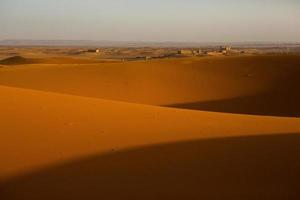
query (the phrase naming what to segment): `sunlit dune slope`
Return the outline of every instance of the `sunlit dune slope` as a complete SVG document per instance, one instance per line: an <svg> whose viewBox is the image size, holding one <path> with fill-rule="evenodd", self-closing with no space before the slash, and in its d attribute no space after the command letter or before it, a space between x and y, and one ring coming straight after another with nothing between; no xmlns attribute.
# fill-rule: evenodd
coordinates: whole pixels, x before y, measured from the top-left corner
<svg viewBox="0 0 300 200"><path fill-rule="evenodd" d="M300 118L292 118L264 117L193 111L125 103L89 98L13 88L0 86L0 98L0 128L1 132L0 149L1 164L0 169L0 178L8 177L13 175L30 171L40 167L90 155L119 151L124 149L147 145L208 138L271 134L278 133L295 133L300 132Z"/></svg>
<svg viewBox="0 0 300 200"><path fill-rule="evenodd" d="M0 86L0 138L0 155L1 159L0 172L0 197L5 200L20 199L26 200L45 199L81 199L85 198L122 199L200 199L263 199L267 198L278 199L295 199L299 196L297 188L299 178L300 118L266 117L216 113L176 109L120 102L31 90Z"/></svg>
<svg viewBox="0 0 300 200"><path fill-rule="evenodd" d="M251 56L229 57L217 57L174 59L113 63L89 64L80 65L56 64L40 64L17 66L0 69L0 84L4 85L70 94L139 103L155 105L160 105L200 110L265 115L287 116L300 117L300 95L298 91L300 86L300 56L276 56Z"/></svg>
<svg viewBox="0 0 300 200"><path fill-rule="evenodd" d="M32 60L25 58L14 58L8 63L0 65L0 199L9 200L92 199L224 199L229 200L249 199L298 200L300 196L298 182L300 178L300 92L300 79L299 56L245 56L241 57L212 57L109 63L91 63L71 58L41 58Z"/></svg>

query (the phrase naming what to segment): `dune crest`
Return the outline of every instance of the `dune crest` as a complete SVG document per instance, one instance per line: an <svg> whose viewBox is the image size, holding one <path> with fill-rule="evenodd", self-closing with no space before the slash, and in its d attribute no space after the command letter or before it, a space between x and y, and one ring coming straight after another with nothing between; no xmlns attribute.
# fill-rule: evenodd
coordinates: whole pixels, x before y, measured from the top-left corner
<svg viewBox="0 0 300 200"><path fill-rule="evenodd" d="M8 200L21 199L25 200L46 199L121 199L246 199L299 199L298 184L299 174L300 129L299 56L276 56L257 56L202 58L191 58L109 63L89 63L95 61L69 58L43 58L39 60L29 60L19 56L5 61L15 64L0 69L0 199Z"/></svg>
<svg viewBox="0 0 300 200"><path fill-rule="evenodd" d="M38 60L25 58L21 56L13 56L2 60L0 60L0 64L5 65L17 65L30 64L39 63L36 61Z"/></svg>
<svg viewBox="0 0 300 200"><path fill-rule="evenodd" d="M285 56L274 55L268 56L217 57L158 60L114 63L106 63L75 65L65 64L31 65L21 66L0 71L0 84L9 86L76 95L136 103L200 110L246 114L295 117L300 117L300 95L298 91L300 83L300 71L299 67L300 57L291 55Z"/></svg>
<svg viewBox="0 0 300 200"><path fill-rule="evenodd" d="M40 58L25 58L21 56L11 56L13 57L6 58L2 60L0 60L0 64L5 65L21 65L40 64L86 64L97 63L101 63L114 62L112 61L105 60L101 60L82 58L62 57L58 57Z"/></svg>
<svg viewBox="0 0 300 200"><path fill-rule="evenodd" d="M0 93L1 97L0 108L3 114L0 115L1 127L0 156L5 162L1 164L0 177L7 177L18 174L52 164L93 154L109 152L115 150L122 150L133 147L171 142L212 138L282 133L300 133L300 118L263 117L183 110L118 102L98 99L81 97L6 87L0 86Z"/></svg>

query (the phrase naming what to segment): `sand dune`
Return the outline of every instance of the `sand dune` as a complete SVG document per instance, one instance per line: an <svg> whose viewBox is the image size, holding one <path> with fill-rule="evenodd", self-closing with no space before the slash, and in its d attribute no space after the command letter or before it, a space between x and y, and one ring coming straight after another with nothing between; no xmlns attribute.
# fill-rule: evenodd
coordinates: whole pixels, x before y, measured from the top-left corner
<svg viewBox="0 0 300 200"><path fill-rule="evenodd" d="M1 110L5 115L1 114L1 158L6 162L1 164L0 176L25 172L34 168L65 160L97 153L105 152L138 146L195 139L249 135L300 132L300 119L250 116L203 112L156 107L80 97L5 87L1 87Z"/></svg>
<svg viewBox="0 0 300 200"><path fill-rule="evenodd" d="M288 116L299 116L300 106L300 95L298 91L300 84L300 70L299 66L300 56L244 56L243 57L197 58L160 60L145 62L134 62L78 65L29 65L16 67L8 69L2 69L0 75L0 84L10 86L33 89L108 99L138 103L169 106L201 110L265 115Z"/></svg>
<svg viewBox="0 0 300 200"><path fill-rule="evenodd" d="M83 58L62 57L58 57L40 58L25 58L21 56L15 56L0 60L0 64L5 65L9 65L9 66L13 65L36 64L82 64L97 63L101 63L105 62L104 60L100 60Z"/></svg>
<svg viewBox="0 0 300 200"><path fill-rule="evenodd" d="M0 60L0 64L5 65L15 65L30 64L39 63L39 60L37 59L33 59L25 58L21 56L12 56L14 57L5 58L7 59Z"/></svg>
<svg viewBox="0 0 300 200"><path fill-rule="evenodd" d="M263 200L267 199L278 200L286 199L293 200L299 199L299 183L300 174L299 170L300 134L284 134L278 135L243 137L217 139L199 140L146 147L103 155L95 155L60 165L54 166L11 180L0 187L3 199L18 199L21 195L24 200L53 199L149 199L198 199Z"/></svg>
<svg viewBox="0 0 300 200"><path fill-rule="evenodd" d="M187 109L194 110L211 111L218 112L235 113L257 115L277 116L296 117L300 117L300 112L299 97L300 93L286 89L279 92L274 91L270 91L263 93L259 93L255 95L250 96L234 97L236 98L218 100L181 103L177 104L166 105L164 106L170 107ZM291 84L291 89L293 87Z"/></svg>
<svg viewBox="0 0 300 200"><path fill-rule="evenodd" d="M45 62L33 64L19 65L14 64L0 69L0 199L8 200L19 199L27 200L42 199L81 199L85 198L122 199L292 199L300 199L297 184L300 177L300 123L299 94L300 56L246 56L244 57L195 58L113 63L87 63L80 65L70 63L52 64Z"/></svg>

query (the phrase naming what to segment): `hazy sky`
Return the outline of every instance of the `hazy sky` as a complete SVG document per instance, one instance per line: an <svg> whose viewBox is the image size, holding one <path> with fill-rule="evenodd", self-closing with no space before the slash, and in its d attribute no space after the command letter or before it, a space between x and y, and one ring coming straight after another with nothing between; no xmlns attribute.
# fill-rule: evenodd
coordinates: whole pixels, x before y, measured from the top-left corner
<svg viewBox="0 0 300 200"><path fill-rule="evenodd" d="M193 42L232 42L251 41L262 42L300 42L300 0L0 0L0 39L67 39L133 41L174 41Z"/></svg>

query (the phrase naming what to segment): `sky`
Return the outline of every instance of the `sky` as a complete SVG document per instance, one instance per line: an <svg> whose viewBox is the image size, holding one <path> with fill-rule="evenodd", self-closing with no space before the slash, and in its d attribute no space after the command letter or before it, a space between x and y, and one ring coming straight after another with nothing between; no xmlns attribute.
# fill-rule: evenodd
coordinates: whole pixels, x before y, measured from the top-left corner
<svg viewBox="0 0 300 200"><path fill-rule="evenodd" d="M0 0L0 40L6 39L69 40L92 40L150 42L148 41L165 42L169 41L178 42L300 42L300 0Z"/></svg>

